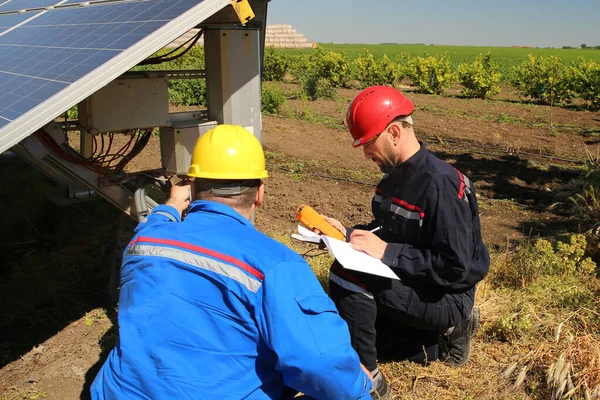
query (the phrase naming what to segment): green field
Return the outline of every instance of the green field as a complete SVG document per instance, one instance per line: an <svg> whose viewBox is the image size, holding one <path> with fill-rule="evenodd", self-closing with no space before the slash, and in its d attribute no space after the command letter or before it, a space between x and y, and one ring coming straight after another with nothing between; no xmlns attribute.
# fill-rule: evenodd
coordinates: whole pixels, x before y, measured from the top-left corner
<svg viewBox="0 0 600 400"><path fill-rule="evenodd" d="M569 49L535 48L487 47L463 46L414 45L409 44L318 44L325 49L336 52L344 52L351 61L359 56L366 49L378 58L386 54L392 59L404 54L412 58L425 55L439 55L448 54L454 67L462 63L471 63L478 54L491 52L496 62L501 68L502 73L508 72L512 67L527 59L529 54L546 57L554 55L559 57L567 63L581 57L593 60L600 63L600 50L592 49ZM309 53L313 49L288 49L284 52L291 54Z"/></svg>

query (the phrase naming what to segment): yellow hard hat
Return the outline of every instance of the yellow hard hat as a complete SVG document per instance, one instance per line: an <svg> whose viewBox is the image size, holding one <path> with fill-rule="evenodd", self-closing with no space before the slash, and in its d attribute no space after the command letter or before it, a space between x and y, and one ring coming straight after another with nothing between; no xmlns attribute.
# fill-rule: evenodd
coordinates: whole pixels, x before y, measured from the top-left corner
<svg viewBox="0 0 600 400"><path fill-rule="evenodd" d="M265 166L265 160L262 146L256 137L248 131L240 126L223 124L217 126L204 134L197 141L192 156L192 160L187 175L191 177L210 179L229 179L233 180L262 179L268 176Z"/></svg>

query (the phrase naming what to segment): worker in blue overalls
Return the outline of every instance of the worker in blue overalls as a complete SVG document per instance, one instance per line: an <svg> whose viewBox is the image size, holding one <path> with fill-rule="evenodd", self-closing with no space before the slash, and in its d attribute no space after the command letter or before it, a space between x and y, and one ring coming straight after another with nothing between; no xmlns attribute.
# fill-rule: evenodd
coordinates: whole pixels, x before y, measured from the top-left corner
<svg viewBox="0 0 600 400"><path fill-rule="evenodd" d="M195 147L188 175L196 179L191 186L175 186L166 204L155 208L148 218L136 228L134 237L124 252L119 303L119 340L91 386L92 399L290 399L299 392L316 399L370 399L371 380L351 345L348 328L308 265L298 254L256 230L250 221L256 208L262 205L264 196L265 162L262 147L255 137L240 126L219 125L201 137ZM189 194L195 192L195 200L190 204ZM182 221L182 211L189 207L187 215Z"/></svg>

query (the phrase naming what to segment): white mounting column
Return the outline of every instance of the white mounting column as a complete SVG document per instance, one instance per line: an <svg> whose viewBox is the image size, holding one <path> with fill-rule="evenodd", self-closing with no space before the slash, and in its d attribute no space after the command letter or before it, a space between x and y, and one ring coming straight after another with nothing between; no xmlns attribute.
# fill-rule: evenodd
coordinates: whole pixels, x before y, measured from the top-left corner
<svg viewBox="0 0 600 400"><path fill-rule="evenodd" d="M258 28L243 28L229 29L207 28L204 33L206 70L207 74L207 92L208 114L209 119L220 123L240 125L250 131L261 141L262 137L261 102L261 87L262 39Z"/></svg>

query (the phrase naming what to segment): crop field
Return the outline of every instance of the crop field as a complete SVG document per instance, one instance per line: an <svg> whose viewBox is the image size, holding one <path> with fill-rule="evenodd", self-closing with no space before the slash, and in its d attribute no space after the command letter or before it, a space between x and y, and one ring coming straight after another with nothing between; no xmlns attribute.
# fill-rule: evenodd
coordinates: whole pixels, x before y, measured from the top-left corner
<svg viewBox="0 0 600 400"><path fill-rule="evenodd" d="M594 60L600 63L600 50L594 49L567 49L520 47L494 47L460 46L429 45L413 44L335 44L323 43L320 46L329 51L344 52L351 60L357 58L365 49L373 54L378 58L386 54L391 57L402 54L410 56L437 55L449 54L452 60L456 60L456 63L470 62L479 54L490 52L498 59L500 64L514 65L526 59L529 54L540 56L557 56L566 61L571 61L581 57ZM308 53L312 49L284 49L283 51L291 54Z"/></svg>
<svg viewBox="0 0 600 400"><path fill-rule="evenodd" d="M439 56L446 54L450 57L451 63L455 67L462 63L471 63L477 55L490 52L501 68L501 72L507 72L513 67L526 60L530 54L544 57L555 56L560 58L567 63L583 58L600 62L600 49L562 49L548 48L496 47L456 46L409 44L334 44L324 43L319 45L328 51L332 51L346 54L349 60L353 60L357 58L366 50L373 54L378 59L385 54L392 59L404 55L408 57L422 57L426 55ZM291 55L309 54L313 49L286 49L281 51Z"/></svg>

